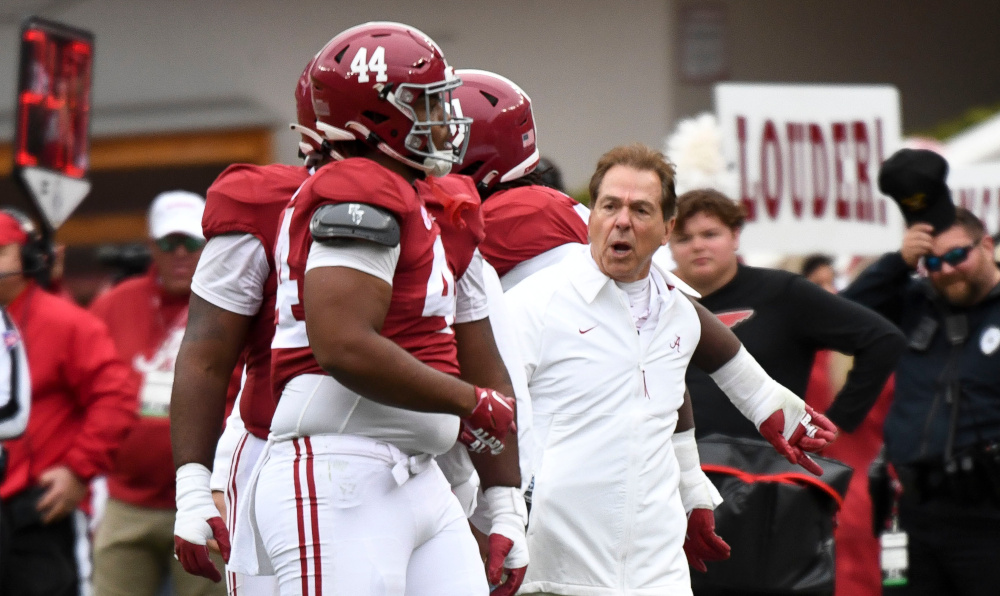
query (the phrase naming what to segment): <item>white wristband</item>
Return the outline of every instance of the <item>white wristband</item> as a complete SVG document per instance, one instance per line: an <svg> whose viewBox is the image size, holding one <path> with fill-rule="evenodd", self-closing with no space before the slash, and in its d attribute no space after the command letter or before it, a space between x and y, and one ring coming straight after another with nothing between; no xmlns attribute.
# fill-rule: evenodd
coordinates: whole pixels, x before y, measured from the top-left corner
<svg viewBox="0 0 1000 596"><path fill-rule="evenodd" d="M211 528L207 525L206 520L221 516L214 503L210 487L211 472L203 465L196 463L188 463L178 468L176 475L176 496L177 512L175 520L175 535L194 544L204 545L212 536Z"/></svg>
<svg viewBox="0 0 1000 596"><path fill-rule="evenodd" d="M805 415L805 404L799 397L772 379L742 345L736 355L716 371L710 375L715 382L742 414L759 428L762 423L777 410L783 410L785 415L785 425L784 436L788 439Z"/></svg>
<svg viewBox="0 0 1000 596"><path fill-rule="evenodd" d="M694 509L706 509L713 510L724 501L717 489L701 468L694 428L686 431L675 432L672 438L673 447L680 471L679 493L686 513L690 513Z"/></svg>
<svg viewBox="0 0 1000 596"><path fill-rule="evenodd" d="M485 513L489 516L491 523L488 534L500 534L511 540L514 544L505 561L505 566L512 569L527 566L529 558L525 540L525 533L528 520L528 514L525 502L520 489L516 487L497 486L486 489L483 493L483 500L486 507Z"/></svg>
<svg viewBox="0 0 1000 596"><path fill-rule="evenodd" d="M186 499L189 495L205 491L211 493L210 483L211 473L204 465L197 463L186 463L176 470L176 499L179 510L182 501Z"/></svg>

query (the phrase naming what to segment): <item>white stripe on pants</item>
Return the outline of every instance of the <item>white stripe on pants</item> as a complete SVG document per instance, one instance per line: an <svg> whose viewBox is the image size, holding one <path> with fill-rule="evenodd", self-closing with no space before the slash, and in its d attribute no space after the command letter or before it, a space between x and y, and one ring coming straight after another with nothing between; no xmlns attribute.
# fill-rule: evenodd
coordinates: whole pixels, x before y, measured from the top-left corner
<svg viewBox="0 0 1000 596"><path fill-rule="evenodd" d="M429 458L408 458L391 445L359 437L325 435L275 442L261 468L255 498L256 521L262 543L277 574L281 596L349 594L359 596L487 596L488 588L478 550L461 508L436 464Z"/></svg>
<svg viewBox="0 0 1000 596"><path fill-rule="evenodd" d="M224 495L226 504L227 525L232 539L235 532L236 511L239 500L243 495L255 465L267 443L249 432L244 432L233 452L229 477ZM276 576L271 575L252 576L236 572L227 567L226 579L229 596L277 596L279 593Z"/></svg>

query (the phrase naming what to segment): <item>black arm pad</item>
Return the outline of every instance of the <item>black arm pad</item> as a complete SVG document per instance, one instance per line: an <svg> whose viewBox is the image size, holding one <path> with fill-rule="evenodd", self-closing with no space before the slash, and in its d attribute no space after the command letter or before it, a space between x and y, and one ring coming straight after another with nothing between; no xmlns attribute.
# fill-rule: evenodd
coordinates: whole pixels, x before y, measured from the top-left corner
<svg viewBox="0 0 1000 596"><path fill-rule="evenodd" d="M394 215L387 210L376 206L358 203L326 204L315 211L310 224L310 231L314 241L322 243L331 243L351 239L362 239L389 247L396 247L400 241L400 227Z"/></svg>

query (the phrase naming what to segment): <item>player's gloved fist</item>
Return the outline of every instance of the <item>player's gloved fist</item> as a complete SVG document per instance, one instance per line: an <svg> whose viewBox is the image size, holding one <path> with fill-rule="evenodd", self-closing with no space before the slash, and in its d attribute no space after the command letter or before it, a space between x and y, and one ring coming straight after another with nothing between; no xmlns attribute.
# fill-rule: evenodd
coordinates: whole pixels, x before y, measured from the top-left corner
<svg viewBox="0 0 1000 596"><path fill-rule="evenodd" d="M704 561L717 561L729 559L731 551L730 546L719 536L715 532L714 512L709 509L696 508L692 510L689 516L686 536L683 548L690 565L695 569L703 573L708 572Z"/></svg>
<svg viewBox="0 0 1000 596"><path fill-rule="evenodd" d="M474 525L488 535L489 554L487 558L487 578L490 585L495 587L491 592L491 596L512 596L519 588L524 578L529 560L525 531L528 516L526 505L519 489L515 487L496 486L485 490L480 506L471 519Z"/></svg>
<svg viewBox="0 0 1000 596"><path fill-rule="evenodd" d="M458 440L474 453L482 453L489 450L493 456L503 452L505 438L509 432L516 431L514 401L494 390L474 387L478 403L469 415L461 419L461 423Z"/></svg>
<svg viewBox="0 0 1000 596"><path fill-rule="evenodd" d="M223 559L228 562L230 554L230 543L227 529L213 501L210 486L210 472L203 464L189 463L178 468L176 476L176 498L177 510L174 533L175 555L187 572L204 577L216 582L221 581L222 575L209 558L208 543L211 539L216 541Z"/></svg>
<svg viewBox="0 0 1000 596"><path fill-rule="evenodd" d="M824 416L816 412L798 398L792 395L797 403L786 401L786 406L774 412L758 426L761 435L773 445L776 450L792 463L800 465L808 471L818 476L823 474L822 468L806 454L806 451L816 452L824 448L836 437L836 427Z"/></svg>

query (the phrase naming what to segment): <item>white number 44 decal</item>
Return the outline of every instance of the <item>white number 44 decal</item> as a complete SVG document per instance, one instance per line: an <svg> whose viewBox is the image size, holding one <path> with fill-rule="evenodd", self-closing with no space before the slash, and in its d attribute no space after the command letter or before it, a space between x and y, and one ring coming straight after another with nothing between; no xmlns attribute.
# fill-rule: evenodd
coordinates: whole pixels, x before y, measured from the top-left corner
<svg viewBox="0 0 1000 596"><path fill-rule="evenodd" d="M388 78L386 73L387 67L385 63L385 52L384 47L378 46L372 53L370 60L368 59L366 47L361 47L351 62L351 72L359 74L357 79L359 83L366 83L370 81L369 71L377 73L375 78L376 82L386 82Z"/></svg>

